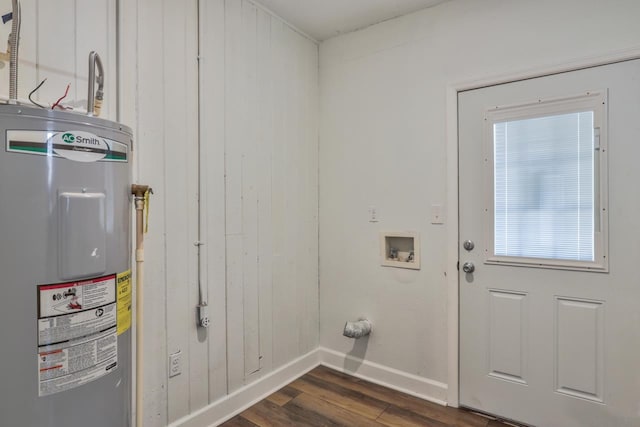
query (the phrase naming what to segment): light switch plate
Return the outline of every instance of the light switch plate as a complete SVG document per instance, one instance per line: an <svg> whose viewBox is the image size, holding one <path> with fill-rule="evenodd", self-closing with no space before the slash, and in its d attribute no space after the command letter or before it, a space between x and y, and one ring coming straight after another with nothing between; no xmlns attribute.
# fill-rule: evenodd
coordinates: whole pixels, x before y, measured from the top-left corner
<svg viewBox="0 0 640 427"><path fill-rule="evenodd" d="M431 207L431 223L434 224L443 224L444 222L444 215L443 206L440 204L432 204Z"/></svg>
<svg viewBox="0 0 640 427"><path fill-rule="evenodd" d="M378 222L378 211L377 207L373 206L369 206L368 210L369 216L369 222Z"/></svg>

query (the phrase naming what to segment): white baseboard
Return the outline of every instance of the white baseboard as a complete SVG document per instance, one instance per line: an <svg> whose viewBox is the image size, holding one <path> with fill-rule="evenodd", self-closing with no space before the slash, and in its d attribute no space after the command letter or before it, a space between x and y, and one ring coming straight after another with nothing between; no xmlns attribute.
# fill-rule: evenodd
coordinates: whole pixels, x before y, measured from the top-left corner
<svg viewBox="0 0 640 427"><path fill-rule="evenodd" d="M371 382L429 401L443 405L447 405L447 384L414 375L372 362L364 360L326 348L320 347L298 358L270 373L256 381L241 388L219 400L172 423L168 427L211 427L216 426L228 420L309 371L321 364L328 367Z"/></svg>
<svg viewBox="0 0 640 427"><path fill-rule="evenodd" d="M323 347L319 347L320 364L356 377L435 403L447 406L447 384L407 373L396 369L361 359Z"/></svg>
<svg viewBox="0 0 640 427"><path fill-rule="evenodd" d="M319 350L315 349L270 373L256 381L241 388L219 400L172 423L169 427L211 427L219 425L263 399L319 365Z"/></svg>

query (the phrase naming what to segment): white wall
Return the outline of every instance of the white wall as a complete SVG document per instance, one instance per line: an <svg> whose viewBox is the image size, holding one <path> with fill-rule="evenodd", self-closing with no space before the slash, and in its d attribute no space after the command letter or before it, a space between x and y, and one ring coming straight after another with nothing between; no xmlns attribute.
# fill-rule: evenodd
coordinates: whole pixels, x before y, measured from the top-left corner
<svg viewBox="0 0 640 427"><path fill-rule="evenodd" d="M71 82L70 100L81 106L86 102L86 60L89 50L98 50L107 65L105 117L116 119L116 54L120 58L118 107L121 121L135 128L136 181L154 186L146 248L145 426L164 426L210 405L317 347L318 343L329 349L430 381L434 393L441 399L448 379L446 254L456 213L449 212L445 225L430 225L430 204L445 204L451 194L446 187L446 85L539 68L640 45L639 4L636 0L567 0L559 1L458 0L326 41L321 45L320 100L318 96L317 45L246 0L123 0L118 3L120 50L116 50L116 0L66 0L54 3L23 0L20 97L24 97L43 77L49 77L38 99L54 102ZM419 272L379 267L378 230L419 230L422 238L422 268ZM196 329L198 224L204 243L202 273L209 301L212 327L205 333ZM345 320L367 315L374 321L374 335L357 345L340 335ZM168 379L167 355L180 349L183 355L183 375ZM318 311L318 187L320 192L320 317ZM378 207L380 223L368 223L368 206ZM317 103L320 107L320 159L317 152ZM0 71L0 81L8 82L8 65ZM0 40L6 39L8 23L0 28ZM347 369L357 369L353 361L343 361ZM198 44L202 69L198 75ZM0 82L0 94L9 92Z"/></svg>
<svg viewBox="0 0 640 427"><path fill-rule="evenodd" d="M640 2L633 0L602 1L598 0L484 0L457 0L322 42L320 50L320 261L321 345L330 350L382 365L376 372L399 370L401 374L390 378L415 375L429 383L431 397L445 400L448 377L447 297L448 291L447 252L451 246L451 227L456 227L457 213L448 211L444 225L430 224L431 204L445 205L456 189L447 189L448 160L446 139L447 120L455 120L446 116L448 85L538 69L640 46L640 29L636 19L640 14ZM420 272L379 266L379 230L415 230L421 234L422 266ZM372 319L375 330L368 341L358 343L340 336L344 321L364 315ZM377 206L380 222L368 223L368 206ZM362 368L352 360L339 363L348 370L360 372Z"/></svg>
<svg viewBox="0 0 640 427"><path fill-rule="evenodd" d="M163 426L225 399L227 395L318 347L318 154L317 140L318 46L248 0L165 0L121 0L122 120L135 128L137 181L154 187L145 257L146 292L145 302L145 427ZM212 323L208 330L196 329L198 264L197 257L198 224L203 240L201 271ZM168 379L167 355L182 351L183 374ZM198 81L198 41L200 36L200 77ZM199 163L202 182L199 189Z"/></svg>
<svg viewBox="0 0 640 427"><path fill-rule="evenodd" d="M92 49L99 53L105 68L105 95L101 117L115 119L116 113L116 78L116 0L62 0L53 2L40 0L21 0L22 19L19 55L18 98L27 99L29 94L43 79L47 79L43 86L34 94L33 99L44 105L51 105L64 94L67 84L70 84L69 94L62 103L86 111L87 96L88 56ZM0 61L0 96L9 97L9 61ZM6 52L7 48L6 42L11 31L11 20L5 24L0 23L0 51ZM0 16L12 11L11 0L0 0Z"/></svg>

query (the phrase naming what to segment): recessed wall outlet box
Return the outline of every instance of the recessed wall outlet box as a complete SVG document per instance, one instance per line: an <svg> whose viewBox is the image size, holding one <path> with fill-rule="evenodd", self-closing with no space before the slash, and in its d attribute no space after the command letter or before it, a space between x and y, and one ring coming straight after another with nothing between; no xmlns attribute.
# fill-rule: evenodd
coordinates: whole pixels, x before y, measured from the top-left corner
<svg viewBox="0 0 640 427"><path fill-rule="evenodd" d="M420 253L419 234L416 232L380 232L381 259L381 265L400 268L415 269L420 269Z"/></svg>
<svg viewBox="0 0 640 427"><path fill-rule="evenodd" d="M181 351L177 351L179 352L174 353L169 356L169 376L170 378L181 374L182 369L181 356L182 356Z"/></svg>

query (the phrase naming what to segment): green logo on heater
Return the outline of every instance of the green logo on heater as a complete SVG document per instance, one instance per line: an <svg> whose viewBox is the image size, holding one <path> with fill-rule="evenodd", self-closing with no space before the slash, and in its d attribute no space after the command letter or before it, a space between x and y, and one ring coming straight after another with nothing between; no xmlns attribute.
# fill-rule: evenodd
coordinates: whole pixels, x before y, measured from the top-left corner
<svg viewBox="0 0 640 427"><path fill-rule="evenodd" d="M62 140L67 143L71 143L75 142L75 136L71 133L66 133L62 135Z"/></svg>

